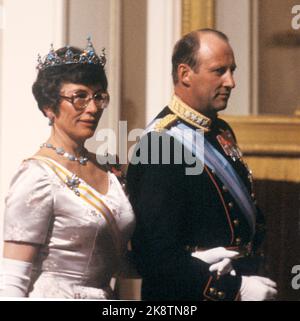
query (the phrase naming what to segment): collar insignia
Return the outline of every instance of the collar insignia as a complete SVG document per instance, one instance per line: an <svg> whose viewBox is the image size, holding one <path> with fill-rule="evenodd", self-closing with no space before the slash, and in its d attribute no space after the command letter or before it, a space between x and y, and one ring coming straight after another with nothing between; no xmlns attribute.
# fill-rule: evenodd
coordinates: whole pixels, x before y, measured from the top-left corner
<svg viewBox="0 0 300 321"><path fill-rule="evenodd" d="M211 124L211 120L207 117L198 112L183 102L178 96L174 95L173 96L171 102L168 107L173 111L176 116L181 119L193 126L204 131L204 132L208 132L210 129Z"/></svg>

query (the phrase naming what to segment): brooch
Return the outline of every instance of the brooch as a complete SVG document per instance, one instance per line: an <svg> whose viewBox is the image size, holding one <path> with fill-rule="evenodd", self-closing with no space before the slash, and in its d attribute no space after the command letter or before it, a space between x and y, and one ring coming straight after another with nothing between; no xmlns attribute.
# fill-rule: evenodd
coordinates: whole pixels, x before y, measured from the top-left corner
<svg viewBox="0 0 300 321"><path fill-rule="evenodd" d="M78 196L80 196L80 192L78 191L78 187L80 183L80 180L76 174L74 174L70 177L71 176L66 176L66 178L65 182L68 187Z"/></svg>

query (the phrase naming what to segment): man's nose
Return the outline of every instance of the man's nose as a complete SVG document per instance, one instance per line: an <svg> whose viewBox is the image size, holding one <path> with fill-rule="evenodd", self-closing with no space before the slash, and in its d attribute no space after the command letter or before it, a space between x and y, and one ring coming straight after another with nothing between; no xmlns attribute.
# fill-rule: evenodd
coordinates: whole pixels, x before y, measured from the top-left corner
<svg viewBox="0 0 300 321"><path fill-rule="evenodd" d="M226 74L225 75L224 83L224 87L227 87L232 89L236 86L234 78L232 71L228 70Z"/></svg>

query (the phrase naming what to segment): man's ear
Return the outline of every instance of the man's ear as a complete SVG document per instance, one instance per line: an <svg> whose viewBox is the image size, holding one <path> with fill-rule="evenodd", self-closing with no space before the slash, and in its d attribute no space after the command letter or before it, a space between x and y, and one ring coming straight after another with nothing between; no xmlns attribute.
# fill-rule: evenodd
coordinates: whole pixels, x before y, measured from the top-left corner
<svg viewBox="0 0 300 321"><path fill-rule="evenodd" d="M191 79L192 72L193 72L191 68L186 64L182 64L184 63L180 64L179 63L178 70L178 79L180 84L181 82L184 86L189 87L190 87Z"/></svg>

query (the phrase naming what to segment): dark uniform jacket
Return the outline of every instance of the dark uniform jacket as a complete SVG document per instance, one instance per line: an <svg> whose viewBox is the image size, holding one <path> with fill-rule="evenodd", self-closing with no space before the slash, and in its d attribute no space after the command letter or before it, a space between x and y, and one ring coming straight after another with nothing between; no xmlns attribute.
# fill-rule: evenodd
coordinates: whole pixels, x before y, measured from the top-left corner
<svg viewBox="0 0 300 321"><path fill-rule="evenodd" d="M176 164L172 158L175 143L172 138L170 164L162 164L161 158L158 164L130 164L127 173L127 187L130 200L136 215L137 225L132 241L134 258L138 271L143 278L142 287L142 300L239 300L239 291L241 284L241 274L255 274L257 268L256 259L253 254L261 242L263 235L263 219L259 211L256 219L257 229L255 236L252 240L248 223L231 195L212 170L205 166L203 172L199 175L186 175L185 169L188 165L184 163ZM209 272L209 264L191 256L194 247L205 249L220 247L233 248L247 246L252 246L251 254L247 252L247 256L236 260L234 266L238 276L226 275L219 277L214 273ZM250 194L254 197L249 178L249 172L240 160L233 161L223 150L216 137L224 130L232 131L226 122L218 118L212 123L211 130L204 135L209 141L230 163L244 182ZM151 138L148 133L137 146L135 155L140 156L140 146L144 139L150 142ZM173 112L167 107L157 117L162 118ZM152 144L148 144L150 153Z"/></svg>

